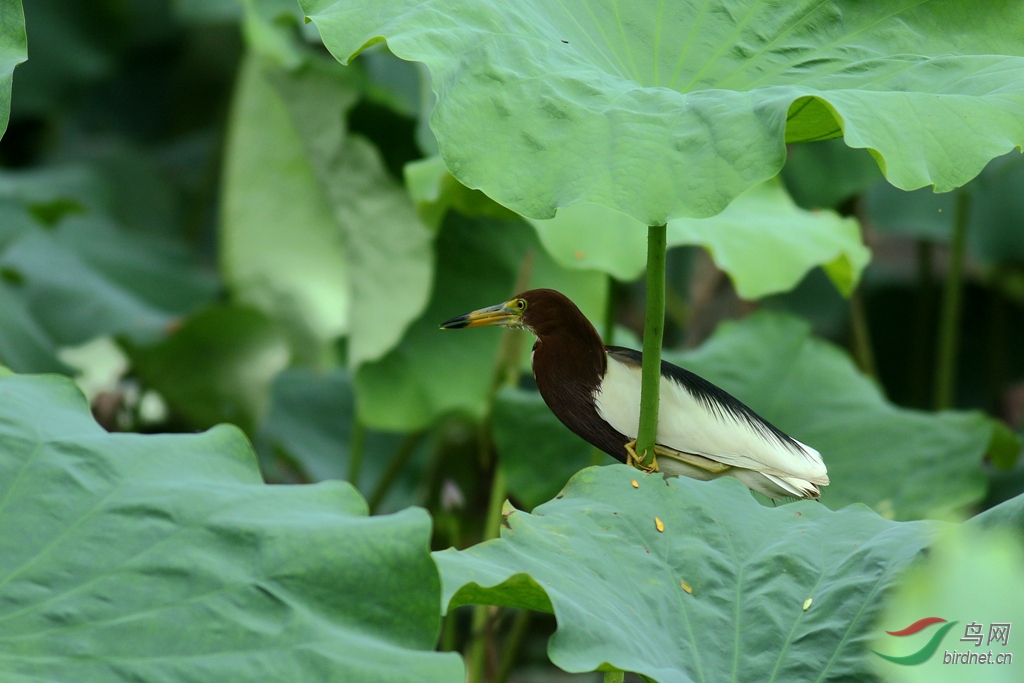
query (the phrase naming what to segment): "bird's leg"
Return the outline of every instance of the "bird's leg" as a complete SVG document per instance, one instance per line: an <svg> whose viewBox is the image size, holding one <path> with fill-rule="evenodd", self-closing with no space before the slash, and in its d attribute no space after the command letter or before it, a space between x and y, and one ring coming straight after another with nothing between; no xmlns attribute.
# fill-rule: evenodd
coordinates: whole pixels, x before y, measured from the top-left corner
<svg viewBox="0 0 1024 683"><path fill-rule="evenodd" d="M627 464L646 473L659 472L659 468L656 455L656 448L649 465L643 463L642 459L637 454L635 449L637 441L635 439L624 446L627 452Z"/></svg>

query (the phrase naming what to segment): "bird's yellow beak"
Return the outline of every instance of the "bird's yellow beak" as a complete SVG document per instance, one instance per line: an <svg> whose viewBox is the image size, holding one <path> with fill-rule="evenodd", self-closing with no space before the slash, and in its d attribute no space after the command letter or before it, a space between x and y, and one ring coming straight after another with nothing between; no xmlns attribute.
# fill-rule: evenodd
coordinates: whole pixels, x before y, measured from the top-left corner
<svg viewBox="0 0 1024 683"><path fill-rule="evenodd" d="M474 311L470 313L447 320L440 325L441 329L454 329L484 326L500 326L513 327L522 325L522 310L517 305L518 300L514 299L504 303Z"/></svg>

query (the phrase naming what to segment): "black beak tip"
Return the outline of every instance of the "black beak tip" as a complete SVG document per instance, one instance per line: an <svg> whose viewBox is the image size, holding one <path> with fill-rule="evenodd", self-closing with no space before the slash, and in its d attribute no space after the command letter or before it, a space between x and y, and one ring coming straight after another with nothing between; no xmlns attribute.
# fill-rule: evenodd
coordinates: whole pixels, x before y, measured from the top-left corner
<svg viewBox="0 0 1024 683"><path fill-rule="evenodd" d="M462 315L445 321L440 325L440 329L457 329L466 327L469 321L467 315Z"/></svg>

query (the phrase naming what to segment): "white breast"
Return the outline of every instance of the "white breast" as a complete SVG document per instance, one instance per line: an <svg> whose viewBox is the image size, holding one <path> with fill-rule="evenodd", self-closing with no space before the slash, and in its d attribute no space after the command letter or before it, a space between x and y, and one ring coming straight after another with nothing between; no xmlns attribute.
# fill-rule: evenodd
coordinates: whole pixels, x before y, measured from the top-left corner
<svg viewBox="0 0 1024 683"><path fill-rule="evenodd" d="M725 464L781 477L795 477L822 485L828 484L827 470L816 450L798 442L796 448L767 435L745 418L735 416L727 410L713 411L698 401L683 385L663 376L660 383L660 404L657 443L682 452L699 455ZM595 396L598 414L618 431L631 439L636 438L638 428L641 386L641 372L639 367L624 363L609 355L607 371Z"/></svg>

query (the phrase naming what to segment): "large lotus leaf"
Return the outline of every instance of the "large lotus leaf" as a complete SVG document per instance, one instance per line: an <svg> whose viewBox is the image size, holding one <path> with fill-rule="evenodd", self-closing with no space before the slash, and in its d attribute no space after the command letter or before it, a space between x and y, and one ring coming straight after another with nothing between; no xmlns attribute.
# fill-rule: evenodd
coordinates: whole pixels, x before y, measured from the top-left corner
<svg viewBox="0 0 1024 683"><path fill-rule="evenodd" d="M471 220L453 211L443 225L436 240L437 266L429 305L424 313L410 326L399 345L380 360L362 365L354 375L359 416L368 426L385 430L410 431L424 428L446 413L463 412L478 418L486 413L502 331L494 328L451 331L439 330L439 324L448 318L506 300L514 294L513 288L527 252L533 252L531 287L550 287L566 293L599 328L607 295L607 279L600 273L562 269L540 247L530 227L521 221ZM523 344L529 350L533 338Z"/></svg>
<svg viewBox="0 0 1024 683"><path fill-rule="evenodd" d="M250 57L242 67L230 121L224 171L224 192L220 237L222 270L237 299L284 321L301 356L314 359L323 353L323 344L348 330L349 307L348 286L348 265L341 234L334 221L330 204L315 176L285 104L264 75L259 61Z"/></svg>
<svg viewBox="0 0 1024 683"><path fill-rule="evenodd" d="M406 62L396 57L382 44L373 49L364 52L360 60L365 68L373 87L367 90L367 95L398 113L417 120L414 136L418 149L427 155L438 155L437 142L429 126L429 116L434 104L434 95L430 87L429 73L423 64Z"/></svg>
<svg viewBox="0 0 1024 683"><path fill-rule="evenodd" d="M273 378L288 365L290 359L289 346L276 324L258 310L239 306L217 305L202 310L190 317L166 339L149 346L131 345L129 349L133 367L146 384L155 389L194 427L207 428L222 422L231 422L251 434L268 409Z"/></svg>
<svg viewBox="0 0 1024 683"><path fill-rule="evenodd" d="M770 180L746 192L720 214L707 219L676 219L668 223L667 236L668 247L693 244L708 248L718 266L729 274L741 296L752 299L792 289L812 268L822 265L844 295L853 290L871 255L863 244L858 223L829 211L806 211L795 206L778 180ZM646 227L628 216L598 204L582 203L560 209L552 220L529 219L546 251L563 267L598 270L624 281L639 278L646 265ZM422 217L430 226L439 224L448 210L454 209L471 216L507 217L510 212L482 193L465 187L448 172L439 156L408 164L405 170L407 185Z"/></svg>
<svg viewBox="0 0 1024 683"><path fill-rule="evenodd" d="M177 314L185 314L213 300L218 293L220 286L214 271L200 268L191 253L180 241L163 236L129 231L100 216L78 216L72 215L63 220L55 232L56 239L76 255L84 263L114 284L130 292L141 300L162 310Z"/></svg>
<svg viewBox="0 0 1024 683"><path fill-rule="evenodd" d="M185 137L160 148L158 152L122 139L115 139L95 147L86 147L81 154L86 173L92 172L98 175L99 197L82 197L85 202L104 201L103 211L117 223L133 231L179 239L186 234L189 215L188 199L196 189L191 173L201 173L197 166L207 160L208 149ZM192 192L182 192L186 188Z"/></svg>
<svg viewBox="0 0 1024 683"><path fill-rule="evenodd" d="M349 480L351 451L355 418L355 397L347 371L337 368L323 373L307 368L293 368L280 373L274 380L270 408L258 430L256 442L258 449L265 453L265 460L276 454L284 454L310 481ZM405 435L366 430L364 434L363 455L358 487L363 492L374 491L397 450L403 446ZM384 511L400 509L416 503L424 476L424 462L429 441L424 441L389 490L379 509Z"/></svg>
<svg viewBox="0 0 1024 683"><path fill-rule="evenodd" d="M1019 656L1020 633L1016 626L1024 621L1024 549L1019 538L1006 531L979 533L972 523L949 528L922 564L911 569L885 605L871 648L876 653L897 657L930 656L918 665L893 663L873 653L870 657L876 671L886 680L895 683L1015 683L1024 677L1024 662ZM901 630L923 618L932 616L947 620L945 624L937 624L914 634L894 637L884 632ZM982 663L953 663L953 653L982 656ZM981 641L965 640L970 624L981 637ZM1008 632L1005 644L998 636L998 624L1003 624ZM1003 653L1010 653L1011 661L997 660ZM993 660L985 663L990 652Z"/></svg>
<svg viewBox="0 0 1024 683"><path fill-rule="evenodd" d="M389 681L463 681L462 667L456 655L431 653L438 630L439 579L428 555L430 520L420 509L368 519L364 502L348 485L336 483L297 487L264 485L251 448L236 428L221 427L200 435L109 435L91 419L88 405L71 381L55 377L0 377L0 607L0 678L12 681L293 681L316 680Z"/></svg>
<svg viewBox="0 0 1024 683"><path fill-rule="evenodd" d="M39 325L30 312L26 303L15 287L5 282L0 282L0 364L17 372L57 372L70 374L72 369L59 359L55 342Z"/></svg>
<svg viewBox="0 0 1024 683"><path fill-rule="evenodd" d="M904 519L955 514L981 499L986 487L981 463L992 443L1003 444L995 422L980 413L947 411L936 414L900 408L888 402L871 379L860 373L846 352L825 341L811 337L809 324L788 315L760 313L741 322L724 324L702 348L685 354L666 353L666 358L711 380L740 399L790 435L818 449L828 467L831 484L823 489L821 501L834 509L856 502L866 503L884 515ZM1007 459L1004 453L995 453L998 459ZM1006 445L1016 452L1017 444Z"/></svg>
<svg viewBox="0 0 1024 683"><path fill-rule="evenodd" d="M112 213L115 202L114 190L97 169L83 164L66 164L57 166L0 172L0 197L5 204L25 207L37 216L48 213L54 213L54 209L63 209L63 215L71 213ZM57 212L57 219L62 216L61 212Z"/></svg>
<svg viewBox="0 0 1024 683"><path fill-rule="evenodd" d="M0 173L0 247L3 251L0 261L4 281L0 290L0 362L19 372L72 372L56 357L57 346L77 345L101 335L124 334L139 341L161 338L176 314L186 312L213 298L219 289L215 275L199 267L183 244L168 237L123 229L102 214L104 206L78 203L77 193L91 187L102 188L98 175L68 168L48 173Z"/></svg>
<svg viewBox="0 0 1024 683"><path fill-rule="evenodd" d="M891 522L860 505L836 512L811 501L771 508L761 505L735 480L708 482L647 476L623 465L585 469L573 478L559 497L528 514L507 507L501 538L460 552L451 550L433 554L442 574L443 608L471 602L553 609L559 628L547 646L550 660L566 671L579 672L611 667L643 674L660 683L689 683L693 681L792 681L861 680L867 677L866 646L873 620L898 575L932 538L928 524Z"/></svg>
<svg viewBox="0 0 1024 683"><path fill-rule="evenodd" d="M1020 494L993 507L970 519L966 524L972 528L978 528L991 529L1004 528L1016 531L1024 538L1024 494Z"/></svg>
<svg viewBox="0 0 1024 683"><path fill-rule="evenodd" d="M34 317L51 338L61 345L76 345L105 334L123 334L138 340L151 340L161 337L174 317L172 313L151 304L86 262L60 236L37 228L18 237L0 257L0 265L16 283Z"/></svg>
<svg viewBox="0 0 1024 683"><path fill-rule="evenodd" d="M377 151L364 139L346 134L344 115L358 101L364 82L361 73L313 58L292 72L249 58L243 68L233 114L225 174L225 195L222 236L222 265L239 298L284 322L302 359L318 361L336 337L349 333L349 361L352 366L383 354L396 343L411 320L420 313L428 297L432 266L431 233L418 219L403 189L390 179Z"/></svg>
<svg viewBox="0 0 1024 683"><path fill-rule="evenodd" d="M39 227L39 223L25 208L0 199L0 250L4 250L19 237Z"/></svg>
<svg viewBox="0 0 1024 683"><path fill-rule="evenodd" d="M173 237L179 234L183 216L180 189L168 181L168 164L159 157L117 140L100 145L86 147L75 161L46 166L0 172L0 198L7 204L22 206L45 225L56 225L67 215L104 216L132 231Z"/></svg>
<svg viewBox="0 0 1024 683"><path fill-rule="evenodd" d="M26 304L38 327L59 345L77 345L102 335L123 334L140 341L151 341L162 336L176 315L186 313L211 300L220 288L215 275L200 268L183 244L170 238L125 230L100 214L78 215L74 212L61 220L55 228L46 228L32 221L11 223L4 227L13 234L0 259L0 264ZM20 370L53 369L18 366ZM41 205L28 202L29 210Z"/></svg>
<svg viewBox="0 0 1024 683"><path fill-rule="evenodd" d="M301 21L301 13L296 3L291 0L239 0L245 11L241 22L247 46L257 54L285 68L295 69L305 61L304 47L299 40L295 28Z"/></svg>
<svg viewBox="0 0 1024 683"><path fill-rule="evenodd" d="M292 72L275 69L267 70L304 145L309 162L329 204L345 242L350 298L348 361L351 369L382 356L396 345L407 327L423 311L429 298L434 265L433 234L420 220L404 188L392 180L377 149L363 137L347 134L342 112L352 103L346 72L336 64L312 61L307 68Z"/></svg>
<svg viewBox="0 0 1024 683"><path fill-rule="evenodd" d="M24 16L21 0L3 0L0 4L0 137L6 131L10 110L14 67L27 59L27 41Z"/></svg>
<svg viewBox="0 0 1024 683"><path fill-rule="evenodd" d="M1005 503L1016 500L1017 507L1017 524L1024 535L1024 494L1024 458L1018 457L1014 466L1007 468L993 468L987 472L989 479L989 489L986 497L981 506L987 509L979 517L1003 508Z"/></svg>
<svg viewBox="0 0 1024 683"><path fill-rule="evenodd" d="M431 121L444 161L459 180L525 216L549 219L557 208L583 201L611 207L649 225L682 216L705 217L720 212L735 196L780 172L785 158L785 143L843 137L849 146L870 149L890 182L906 190L931 185L945 192L968 181L992 158L1024 143L1024 48L1024 10L1016 0L945 0L941 2L830 0L722 0L667 2L648 0L566 0L560 3L453 0L425 4L416 0L300 0L305 13L315 22L327 47L344 63L366 46L385 39L396 56L427 64L438 100Z"/></svg>
<svg viewBox="0 0 1024 683"><path fill-rule="evenodd" d="M515 218L516 214L492 200L480 191L467 188L450 174L440 156L432 156L406 165L403 171L407 189L416 206L421 219L432 229L438 230L449 210L455 210L466 216L505 219Z"/></svg>
<svg viewBox="0 0 1024 683"><path fill-rule="evenodd" d="M823 266L839 290L847 295L853 290L871 255L863 243L856 219L841 217L830 210L806 211L795 206L778 179L772 179L747 191L718 215L706 219L680 218L667 223L668 246L699 245L707 248L718 266L731 277L741 297L752 299L790 290L814 267ZM562 266L600 269L623 281L640 277L646 264L646 227L626 215L596 204L583 203L560 209L552 220L531 220L544 246Z"/></svg>
<svg viewBox="0 0 1024 683"><path fill-rule="evenodd" d="M362 54L358 63L364 68L372 85L367 94L376 102L384 105L395 112L408 118L416 118L420 115L423 104L423 83L417 66L413 63L407 62L396 57L387 50L385 45L380 44ZM292 4L301 16L301 10L296 3Z"/></svg>
<svg viewBox="0 0 1024 683"><path fill-rule="evenodd" d="M64 166L42 171L0 173L0 250L0 266L34 319L32 326L60 345L78 345L99 335L124 334L141 341L161 337L176 314L186 313L211 300L220 288L214 272L203 269L181 241L167 236L122 227L109 216L117 203L101 173L85 166ZM13 363L18 371L52 370L56 367ZM31 338L38 334L14 322Z"/></svg>
<svg viewBox="0 0 1024 683"><path fill-rule="evenodd" d="M270 408L259 429L257 444L284 451L311 481L347 480L355 401L347 373L342 369L335 369L325 372L317 372L308 368L294 368L281 372L274 380ZM372 460L367 458L367 464L372 464Z"/></svg>

